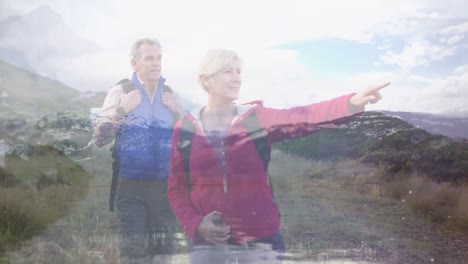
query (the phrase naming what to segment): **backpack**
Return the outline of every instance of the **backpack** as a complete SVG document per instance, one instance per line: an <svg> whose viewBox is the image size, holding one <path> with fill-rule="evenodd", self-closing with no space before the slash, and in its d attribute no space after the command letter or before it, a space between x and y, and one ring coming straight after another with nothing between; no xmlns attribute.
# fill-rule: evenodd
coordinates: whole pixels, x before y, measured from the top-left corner
<svg viewBox="0 0 468 264"><path fill-rule="evenodd" d="M114 204L119 174L119 158L117 152L113 146L109 149L111 149L113 161L112 166L112 179L110 188L109 203L109 210L114 213ZM136 89L133 83L128 79L123 79L115 85L121 85L124 93L128 94L130 92ZM172 89L168 85L163 85L163 92L173 93ZM174 125L177 120L177 113L173 113Z"/></svg>
<svg viewBox="0 0 468 264"><path fill-rule="evenodd" d="M266 136L267 136L267 132L259 123L256 113L253 112L241 121L243 126L248 131L248 135L253 141L257 151L259 154L265 170L267 174L267 180L271 188L273 194L273 189L270 183L270 177L268 171L268 166L271 159L271 148L268 144ZM179 142L177 142L177 148L181 154L185 172L186 172L186 180L188 189L191 190L190 167L190 155L195 128L192 122L185 116L182 121Z"/></svg>
<svg viewBox="0 0 468 264"><path fill-rule="evenodd" d="M136 88L132 82L128 79L123 79L116 84L117 85L121 85L124 93L128 93L136 89ZM163 85L163 90L164 92L173 93L172 89L168 86L167 85Z"/></svg>

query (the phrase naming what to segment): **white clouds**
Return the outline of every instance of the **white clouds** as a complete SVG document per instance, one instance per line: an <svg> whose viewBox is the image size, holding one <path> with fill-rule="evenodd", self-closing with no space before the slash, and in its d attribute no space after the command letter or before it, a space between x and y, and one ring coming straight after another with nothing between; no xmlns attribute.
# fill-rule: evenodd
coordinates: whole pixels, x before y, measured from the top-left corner
<svg viewBox="0 0 468 264"><path fill-rule="evenodd" d="M468 21L466 21L466 22L449 26L441 30L440 33L443 37L442 39L443 43L445 41L448 45L453 46L457 44L463 40L464 38L465 33L468 33Z"/></svg>
<svg viewBox="0 0 468 264"><path fill-rule="evenodd" d="M454 69L453 73L457 75L460 75L464 73L468 73L468 64L464 65L458 67Z"/></svg>
<svg viewBox="0 0 468 264"><path fill-rule="evenodd" d="M416 34L415 29L420 27L406 29L399 32L390 32L403 35L415 32L414 36L405 36L408 41L400 52L394 51L387 47L387 51L381 57L382 62L386 64L397 65L404 71L410 71L420 66L427 66L434 62L442 61L450 56L455 56L460 49L464 47L464 33L468 31L468 21L466 22L446 25L451 21L441 20L437 23L430 24ZM425 20L433 17L429 15L427 16L422 16ZM442 29L437 29L442 27Z"/></svg>
<svg viewBox="0 0 468 264"><path fill-rule="evenodd" d="M380 45L380 48L386 52L380 56L382 62L386 64L399 66L404 72L409 72L420 67L425 67L429 68L433 63L437 63L457 54L467 44L463 34L468 31L468 13L461 13L459 9L464 7L468 7L467 2L452 0L442 3L437 1L427 0L425 1L413 2L418 7L414 7L415 13L403 13L388 20L382 26L381 31L374 30L375 34L385 39L390 39L395 38L399 40L400 44L396 45L397 49L388 43ZM401 42L405 45L401 48L397 46L401 46Z"/></svg>
<svg viewBox="0 0 468 264"><path fill-rule="evenodd" d="M129 78L130 63L128 59L126 60L121 58L120 53L116 53L111 51L95 53L75 57L64 60L59 60L54 63L57 68L57 79L62 81L81 91L96 90L107 90L122 78Z"/></svg>
<svg viewBox="0 0 468 264"><path fill-rule="evenodd" d="M466 107L468 95L468 64L458 68L450 75L445 78L431 78L414 75L398 74L394 77L398 80L389 87L385 89L384 99L381 104L382 109L437 113L443 112L462 107ZM408 82L409 80L415 82L419 82L418 87L415 88L414 85Z"/></svg>
<svg viewBox="0 0 468 264"><path fill-rule="evenodd" d="M206 0L198 1L167 1L163 2L149 1L115 1L111 3L114 11L111 15L104 10L106 21L100 21L107 24L112 23L114 28L120 29L120 35L137 35L151 33L169 39L189 40L206 44L224 39L232 43L247 42L255 46L260 45L264 47L314 38L327 36L364 41L368 41L369 37L368 30L374 25L381 23L391 16L401 12L399 6L383 1L361 1L345 2L336 0L324 2L294 1L242 1L230 2ZM92 36L105 46L108 41L114 39L119 32L111 34L104 34L105 28L97 25ZM122 19L128 17L132 19Z"/></svg>
<svg viewBox="0 0 468 264"><path fill-rule="evenodd" d="M452 47L433 44L431 42L423 40L417 40L406 45L400 53L392 51L387 51L385 55L381 56L382 61L387 64L394 64L399 66L405 71L409 71L418 66L424 66L429 64L432 62L443 60L446 57L455 55L456 48Z"/></svg>
<svg viewBox="0 0 468 264"><path fill-rule="evenodd" d="M452 46L458 43L463 40L464 36L464 34L459 34L457 35L451 36L451 37L447 39L447 44L451 46Z"/></svg>
<svg viewBox="0 0 468 264"><path fill-rule="evenodd" d="M465 22L460 24L458 24L449 26L441 30L441 34L448 35L459 35L468 32L468 21Z"/></svg>
<svg viewBox="0 0 468 264"><path fill-rule="evenodd" d="M162 41L164 56L164 74L168 79L169 84L189 98L201 103L205 100L205 94L197 85L196 74L201 56L210 48L231 48L239 52L245 63L243 74L242 101L261 99L269 106L284 107L306 103L358 90L369 85L393 80L393 85L384 91L386 98L376 107L397 110L407 109L423 111L427 109L434 111L448 107L449 103L442 105L437 103L436 97L452 100L454 93L464 97L463 90L465 67L455 70L452 79L436 80L430 77L414 75L413 70L439 62L457 54L466 44L465 34L468 30L468 15L461 10L468 4L462 0L451 0L442 4L439 0L409 1L360 0L354 1L274 1L220 1L210 0L188 1L175 0L171 1L116 0L92 1L26 0L13 3L8 8L21 14L39 5L48 4L62 16L75 32L112 51L75 58L68 63L61 63L60 75L72 82L83 81L79 88L94 85L106 89L108 84L129 75L128 50L133 41L139 37L156 36ZM400 50L396 50L388 43L379 43L382 52L381 59L383 63L400 67L402 72L374 72L364 73L343 81L313 79L310 70L299 61L298 52L273 49L283 44L301 42L325 37L365 42L370 42L374 36L381 36L386 39L401 38L404 45ZM427 88L414 88L415 81ZM425 95L423 100L416 95L423 90Z"/></svg>
<svg viewBox="0 0 468 264"><path fill-rule="evenodd" d="M411 38L419 37L420 36L427 32L427 29L436 25L442 21L445 21L442 15L436 12L424 11L420 11L420 8L415 8L416 12L404 13L400 13L378 25L378 27L373 30L374 33L386 36L411 36Z"/></svg>
<svg viewBox="0 0 468 264"><path fill-rule="evenodd" d="M462 71L458 71L459 74L455 74L443 79L435 80L426 88L427 92L425 99L426 105L432 104L430 109L436 109L440 112L446 111L457 108L466 107L468 95L468 68L465 67L463 73Z"/></svg>

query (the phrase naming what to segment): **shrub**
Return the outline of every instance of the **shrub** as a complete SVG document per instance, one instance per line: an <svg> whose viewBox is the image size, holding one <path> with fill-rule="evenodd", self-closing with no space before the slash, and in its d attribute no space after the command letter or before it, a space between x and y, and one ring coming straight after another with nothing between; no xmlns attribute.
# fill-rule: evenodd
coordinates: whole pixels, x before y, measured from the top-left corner
<svg viewBox="0 0 468 264"><path fill-rule="evenodd" d="M38 195L23 188L0 188L3 197L0 201L0 231L5 244L0 244L0 250L4 250L7 245L15 243L30 237L44 230L47 225L52 222L52 219L58 218L59 211L46 209L40 202Z"/></svg>

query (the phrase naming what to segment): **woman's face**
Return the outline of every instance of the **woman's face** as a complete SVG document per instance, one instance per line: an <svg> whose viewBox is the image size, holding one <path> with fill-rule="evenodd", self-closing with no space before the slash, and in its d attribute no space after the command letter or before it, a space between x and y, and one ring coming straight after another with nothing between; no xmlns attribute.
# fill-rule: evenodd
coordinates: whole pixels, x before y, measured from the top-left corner
<svg viewBox="0 0 468 264"><path fill-rule="evenodd" d="M206 87L208 92L210 96L214 96L223 98L232 101L239 99L239 94L241 83L241 68L239 60L234 60L216 73L208 77L206 81Z"/></svg>

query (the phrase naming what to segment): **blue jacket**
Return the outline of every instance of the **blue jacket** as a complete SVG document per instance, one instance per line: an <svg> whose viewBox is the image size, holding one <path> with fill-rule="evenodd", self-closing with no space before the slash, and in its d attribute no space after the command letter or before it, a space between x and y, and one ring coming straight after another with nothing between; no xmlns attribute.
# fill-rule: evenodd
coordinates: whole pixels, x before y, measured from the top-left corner
<svg viewBox="0 0 468 264"><path fill-rule="evenodd" d="M137 89L141 91L142 97L140 105L126 116L118 129L115 140L115 150L117 155L119 170L119 175L126 178L151 180L158 179L167 179L169 174L170 147L171 143L173 127L173 114L167 107L162 104L161 97L163 93L163 87L165 79L161 77L152 103L145 90L134 73L132 77L132 82Z"/></svg>

